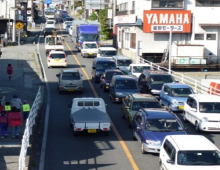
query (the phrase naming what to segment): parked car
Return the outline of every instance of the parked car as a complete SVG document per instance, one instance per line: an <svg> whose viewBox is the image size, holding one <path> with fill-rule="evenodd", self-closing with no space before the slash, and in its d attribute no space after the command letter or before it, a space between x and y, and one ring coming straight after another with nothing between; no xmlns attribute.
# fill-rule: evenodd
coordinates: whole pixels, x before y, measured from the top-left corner
<svg viewBox="0 0 220 170"><path fill-rule="evenodd" d="M135 77L127 75L117 75L113 76L109 86L110 86L110 90L109 97L111 98L112 102L113 103L118 102L122 102L122 99L126 97L128 94L137 93L139 92L139 90L136 79Z"/></svg>
<svg viewBox="0 0 220 170"><path fill-rule="evenodd" d="M116 49L112 47L99 47L99 52L98 50L97 58L101 57L106 58L112 59L112 57L117 55L118 54L117 49Z"/></svg>
<svg viewBox="0 0 220 170"><path fill-rule="evenodd" d="M105 92L109 90L109 86L112 78L114 75L123 75L125 74L121 71L117 69L107 69L109 70L105 70L105 72L101 75L100 80L100 86L103 90L103 92Z"/></svg>
<svg viewBox="0 0 220 170"><path fill-rule="evenodd" d="M137 139L141 144L141 151L143 154L147 152L155 153L159 153L160 151L161 145L164 139L167 135L186 135L186 133L184 129L184 127L180 119L174 114L166 110L162 109L141 109L134 115L132 127L133 135L133 139Z"/></svg>
<svg viewBox="0 0 220 170"><path fill-rule="evenodd" d="M162 108L162 107L158 100L153 96L149 94L133 93L135 94L128 94L122 102L121 110L122 116L122 118L124 118L128 121L129 125L129 128L133 127L132 126L133 118L135 114L139 109L144 108Z"/></svg>
<svg viewBox="0 0 220 170"><path fill-rule="evenodd" d="M54 50L50 51L48 56L47 57L47 62L48 68L55 67L53 66L60 67L67 67L67 62L66 55L64 51L57 51Z"/></svg>
<svg viewBox="0 0 220 170"><path fill-rule="evenodd" d="M112 60L110 60L106 58L95 58L93 61L92 65L92 69L91 76L92 74L92 79L95 83L100 82L100 78L104 71L108 69L116 69L116 66L114 61Z"/></svg>
<svg viewBox="0 0 220 170"><path fill-rule="evenodd" d="M168 135L163 141L159 156L159 161L160 169L163 170L215 170L220 169L220 151L210 140L205 137L201 135Z"/></svg>
<svg viewBox="0 0 220 170"><path fill-rule="evenodd" d="M81 54L81 55L83 58L86 57L96 57L98 52L98 44L94 41L84 41L82 45Z"/></svg>
<svg viewBox="0 0 220 170"><path fill-rule="evenodd" d="M194 92L192 88L189 85L180 83L165 83L162 88L161 91L160 96L160 100L161 104L165 106L171 111L183 111L184 107L184 103L187 101L189 94L194 94Z"/></svg>
<svg viewBox="0 0 220 170"><path fill-rule="evenodd" d="M202 131L207 131L220 132L220 96L208 94L191 94L190 96L189 94L187 101L184 106L184 115L183 117L184 121L188 121L194 125L197 132Z"/></svg>
<svg viewBox="0 0 220 170"><path fill-rule="evenodd" d="M58 79L58 90L60 94L63 92L78 92L82 94L83 92L83 81L82 76L78 70L76 69L70 69L66 70L61 70L61 72L60 73L56 75Z"/></svg>
<svg viewBox="0 0 220 170"><path fill-rule="evenodd" d="M175 82L175 81L174 77L166 72L158 70L144 70L142 74L139 76L138 80L138 84L140 89L140 93L144 93L151 94L158 98L159 99L161 91L161 89L164 83L170 83Z"/></svg>

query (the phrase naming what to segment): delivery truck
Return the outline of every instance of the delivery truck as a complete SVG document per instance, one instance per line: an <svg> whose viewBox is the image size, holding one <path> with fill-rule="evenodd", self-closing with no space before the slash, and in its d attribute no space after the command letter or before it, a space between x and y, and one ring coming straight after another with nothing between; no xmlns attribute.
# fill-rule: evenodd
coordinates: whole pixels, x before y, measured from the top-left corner
<svg viewBox="0 0 220 170"><path fill-rule="evenodd" d="M81 51L83 42L86 41L95 41L99 46L100 42L100 36L99 38L100 32L100 23L96 21L77 20L73 20L72 29L72 37L71 39L75 47L78 51Z"/></svg>

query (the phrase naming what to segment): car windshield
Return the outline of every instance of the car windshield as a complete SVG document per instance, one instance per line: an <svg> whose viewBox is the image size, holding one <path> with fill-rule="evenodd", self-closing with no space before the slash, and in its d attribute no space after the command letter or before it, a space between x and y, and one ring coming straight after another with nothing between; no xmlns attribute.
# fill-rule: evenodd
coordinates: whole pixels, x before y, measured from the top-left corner
<svg viewBox="0 0 220 170"><path fill-rule="evenodd" d="M144 69L145 71L146 69L149 70L151 69L151 66L133 66L133 73L142 73Z"/></svg>
<svg viewBox="0 0 220 170"><path fill-rule="evenodd" d="M47 24L54 24L54 21L48 21Z"/></svg>
<svg viewBox="0 0 220 170"><path fill-rule="evenodd" d="M97 34L82 34L79 36L79 40L82 41L98 41L99 39L99 35Z"/></svg>
<svg viewBox="0 0 220 170"><path fill-rule="evenodd" d="M52 54L51 53L50 58L55 59L60 59L65 58L65 55L63 54Z"/></svg>
<svg viewBox="0 0 220 170"><path fill-rule="evenodd" d="M128 66L133 62L130 60L125 60L127 59L123 60L117 60L117 65L120 66Z"/></svg>
<svg viewBox="0 0 220 170"><path fill-rule="evenodd" d="M126 80L116 80L115 87L117 89L138 89L137 82L134 80L128 80L124 79Z"/></svg>
<svg viewBox="0 0 220 170"><path fill-rule="evenodd" d="M65 72L67 73L63 73L61 79L64 80L80 80L80 76L79 72Z"/></svg>
<svg viewBox="0 0 220 170"><path fill-rule="evenodd" d="M123 75L123 73L121 72L109 72L108 74L107 72L105 79L108 80L112 80L110 79L114 76L112 75Z"/></svg>
<svg viewBox="0 0 220 170"><path fill-rule="evenodd" d="M190 94L194 93L192 89L190 88L172 88L171 91L171 96L176 97L186 97Z"/></svg>
<svg viewBox="0 0 220 170"><path fill-rule="evenodd" d="M202 166L209 165L207 166L214 165L220 165L220 152L218 151L212 150L214 151L179 151L177 155L177 164L182 165L189 165L198 166Z"/></svg>
<svg viewBox="0 0 220 170"><path fill-rule="evenodd" d="M106 51L101 51L100 54L102 57L111 57L117 55L117 51L112 51L104 50Z"/></svg>
<svg viewBox="0 0 220 170"><path fill-rule="evenodd" d="M133 101L132 109L133 111L137 111L141 108L162 108L162 107L158 101L157 102L151 101L135 101L134 103Z"/></svg>
<svg viewBox="0 0 220 170"><path fill-rule="evenodd" d="M183 129L178 120L176 119L147 119L146 124L146 130L149 131L158 131L162 132L175 131L183 131Z"/></svg>
<svg viewBox="0 0 220 170"><path fill-rule="evenodd" d="M102 63L97 63L96 69L102 69L100 70L111 69L115 69L116 67L116 66L114 62L100 62Z"/></svg>
<svg viewBox="0 0 220 170"><path fill-rule="evenodd" d="M45 15L54 15L55 13L56 12L50 11L45 11Z"/></svg>
<svg viewBox="0 0 220 170"><path fill-rule="evenodd" d="M199 111L202 113L219 113L220 115L220 103L218 102L200 102L199 105Z"/></svg>
<svg viewBox="0 0 220 170"><path fill-rule="evenodd" d="M97 49L97 47L98 49L97 44L85 44L85 49Z"/></svg>
<svg viewBox="0 0 220 170"><path fill-rule="evenodd" d="M73 18L69 17L65 18L66 21L73 21Z"/></svg>
<svg viewBox="0 0 220 170"><path fill-rule="evenodd" d="M170 83L175 82L175 79L170 75L152 75L150 79L152 85L163 85L165 83Z"/></svg>

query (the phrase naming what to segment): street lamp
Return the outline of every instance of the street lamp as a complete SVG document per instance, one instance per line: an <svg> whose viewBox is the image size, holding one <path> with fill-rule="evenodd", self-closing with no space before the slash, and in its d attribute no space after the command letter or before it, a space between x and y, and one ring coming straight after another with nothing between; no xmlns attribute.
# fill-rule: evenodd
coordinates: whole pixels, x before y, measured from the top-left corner
<svg viewBox="0 0 220 170"><path fill-rule="evenodd" d="M10 25L10 10L12 9L16 10L19 9L23 10L26 8L23 6L19 7L10 7L9 10L9 40L11 40L10 37L10 31L11 33L10 28L11 30ZM13 36L14 34L13 39L13 43L15 40L15 19L14 17L13 28Z"/></svg>

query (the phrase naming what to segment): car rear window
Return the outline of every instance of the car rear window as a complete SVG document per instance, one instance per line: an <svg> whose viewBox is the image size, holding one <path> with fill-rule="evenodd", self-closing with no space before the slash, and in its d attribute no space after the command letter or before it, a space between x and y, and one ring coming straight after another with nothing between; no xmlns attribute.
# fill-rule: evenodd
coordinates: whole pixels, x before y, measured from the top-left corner
<svg viewBox="0 0 220 170"><path fill-rule="evenodd" d="M150 79L151 80L151 84L157 84L160 85L158 84L170 83L175 82L175 79L170 75L152 75Z"/></svg>
<svg viewBox="0 0 220 170"><path fill-rule="evenodd" d="M125 60L118 60L117 63L118 66L129 66L132 62L133 61L129 60L123 59Z"/></svg>
<svg viewBox="0 0 220 170"><path fill-rule="evenodd" d="M109 57L116 56L117 55L117 51L101 51L100 53L102 57Z"/></svg>
<svg viewBox="0 0 220 170"><path fill-rule="evenodd" d="M52 21L48 21L47 24L54 24L54 22Z"/></svg>
<svg viewBox="0 0 220 170"><path fill-rule="evenodd" d="M80 74L78 72L70 73L72 72L68 73L64 73L62 74L62 78L60 79L65 80L80 80Z"/></svg>
<svg viewBox="0 0 220 170"><path fill-rule="evenodd" d="M103 70L108 69L115 69L116 68L116 64L113 62L99 62L101 63L97 63L97 67L96 65L97 69L105 69Z"/></svg>
<svg viewBox="0 0 220 170"><path fill-rule="evenodd" d="M133 102L132 110L137 111L142 108L162 108L162 107L159 102L155 102L151 101L153 102L149 101L135 101L137 102Z"/></svg>
<svg viewBox="0 0 220 170"><path fill-rule="evenodd" d="M78 106L100 106L100 102L98 101L79 101L78 104Z"/></svg>
<svg viewBox="0 0 220 170"><path fill-rule="evenodd" d="M111 80L111 78L115 75L123 75L123 73L121 72L110 72L106 74L106 78L107 80Z"/></svg>
<svg viewBox="0 0 220 170"><path fill-rule="evenodd" d="M60 59L65 58L65 55L63 54L51 54L50 58L51 57L53 59Z"/></svg>
<svg viewBox="0 0 220 170"><path fill-rule="evenodd" d="M115 87L117 89L137 89L138 87L137 86L137 82L134 80L116 80Z"/></svg>

